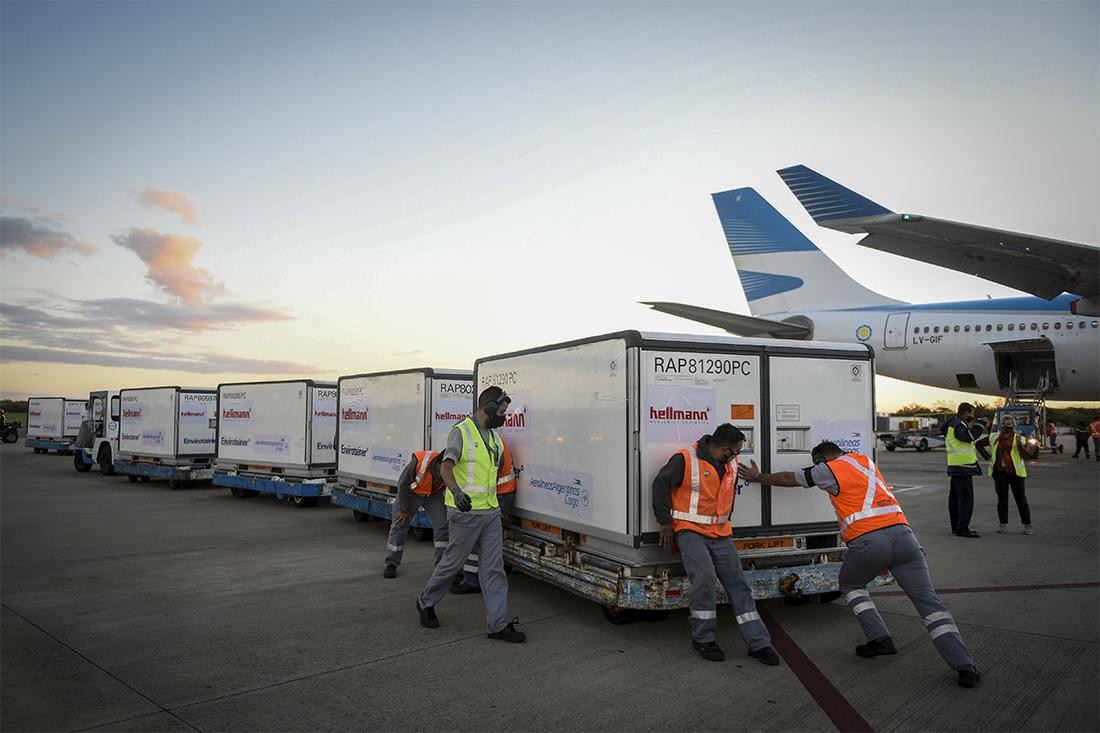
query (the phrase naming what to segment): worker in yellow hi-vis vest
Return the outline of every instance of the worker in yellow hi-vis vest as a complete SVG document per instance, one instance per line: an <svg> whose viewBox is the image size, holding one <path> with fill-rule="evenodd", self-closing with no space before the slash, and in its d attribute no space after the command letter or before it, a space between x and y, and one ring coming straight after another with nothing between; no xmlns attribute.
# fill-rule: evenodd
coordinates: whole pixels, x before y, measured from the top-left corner
<svg viewBox="0 0 1100 733"><path fill-rule="evenodd" d="M504 443L493 429L502 426L511 400L502 389L493 385L480 393L475 413L451 429L441 465L441 474L446 485L445 502L448 508L449 543L416 603L421 625L431 629L440 626L434 607L448 592L450 585L472 552L479 556L479 577L484 599L489 638L517 643L525 640L527 635L514 629L515 619L508 621L507 603L508 583L503 564L503 532L496 487L504 464Z"/></svg>
<svg viewBox="0 0 1100 733"><path fill-rule="evenodd" d="M973 511L973 476L981 474L975 442L982 436L983 429L974 419L974 406L964 401L958 406L957 415L947 422L944 432L947 457L947 471L950 482L948 501L949 515L952 533L959 537L978 538L980 534L970 529L969 525Z"/></svg>

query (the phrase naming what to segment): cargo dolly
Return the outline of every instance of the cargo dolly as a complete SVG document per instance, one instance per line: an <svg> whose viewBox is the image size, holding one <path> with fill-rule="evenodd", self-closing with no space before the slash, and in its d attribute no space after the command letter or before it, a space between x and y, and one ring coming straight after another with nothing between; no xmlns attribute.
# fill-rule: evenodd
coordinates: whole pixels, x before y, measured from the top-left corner
<svg viewBox="0 0 1100 733"><path fill-rule="evenodd" d="M44 454L55 450L59 455L68 455L73 452L74 444L72 440L56 440L45 438L32 438L28 437L25 441L25 447L32 448L36 454Z"/></svg>
<svg viewBox="0 0 1100 733"><path fill-rule="evenodd" d="M212 476L213 471L209 464L196 464L176 465L154 462L119 458L114 461L114 473L126 475L131 483L151 481L151 479L166 480L172 489L178 489L186 487L192 487L195 481L209 480Z"/></svg>
<svg viewBox="0 0 1100 733"><path fill-rule="evenodd" d="M352 509L354 518L358 521L381 520L391 521L396 494L386 490L373 488L350 487L346 485L337 485L332 487L330 501L334 504ZM432 525L425 511L421 508L414 516L410 523L410 535L417 541L428 540L431 536Z"/></svg>
<svg viewBox="0 0 1100 733"><path fill-rule="evenodd" d="M320 497L330 495L331 477L302 478L269 474L247 474L229 470L218 469L213 472L212 483L217 486L228 487L235 498L248 498L266 494L273 494L279 500L287 499L299 507L308 507L317 505Z"/></svg>

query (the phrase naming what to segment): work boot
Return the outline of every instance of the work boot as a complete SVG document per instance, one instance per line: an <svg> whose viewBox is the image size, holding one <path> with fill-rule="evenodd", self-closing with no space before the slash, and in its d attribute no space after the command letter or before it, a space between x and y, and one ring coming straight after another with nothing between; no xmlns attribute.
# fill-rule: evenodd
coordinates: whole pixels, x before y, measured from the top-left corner
<svg viewBox="0 0 1100 733"><path fill-rule="evenodd" d="M1004 534L1008 532L1008 525L1006 524L1000 524L997 533L1002 534Z"/></svg>
<svg viewBox="0 0 1100 733"><path fill-rule="evenodd" d="M887 636L880 639L870 641L862 645L857 645L855 650L857 655L868 658L883 655L893 655L897 653L891 637Z"/></svg>
<svg viewBox="0 0 1100 733"><path fill-rule="evenodd" d="M981 679L981 673L974 667L969 668L962 668L958 670L958 685L965 688L973 688L977 686Z"/></svg>
<svg viewBox="0 0 1100 733"><path fill-rule="evenodd" d="M780 658L771 646L752 651L749 651L749 656L754 658L766 665L771 666L778 666L780 663Z"/></svg>
<svg viewBox="0 0 1100 733"><path fill-rule="evenodd" d="M487 634L488 638L502 640L513 643L523 643L526 639L526 634L515 629L514 626L518 622L518 618L515 618L510 622L500 631Z"/></svg>
<svg viewBox="0 0 1100 733"><path fill-rule="evenodd" d="M397 566L392 564L387 564L384 569L383 577L389 579L395 578L397 575Z"/></svg>
<svg viewBox="0 0 1100 733"><path fill-rule="evenodd" d="M1031 525L1029 524L1030 525L1025 525L1023 534L1027 535L1033 535L1034 533Z"/></svg>
<svg viewBox="0 0 1100 733"><path fill-rule="evenodd" d="M962 530L956 533L956 536L968 538L979 538L981 534L969 529L965 529L967 530Z"/></svg>
<svg viewBox="0 0 1100 733"><path fill-rule="evenodd" d="M434 606L423 607L418 596L416 603L416 607L418 611L419 615L420 624L427 628L435 628L439 627L439 622L434 610Z"/></svg>
<svg viewBox="0 0 1100 733"><path fill-rule="evenodd" d="M692 646L703 658L709 661L720 662L725 660L725 655L723 651L716 642L700 643L693 641Z"/></svg>

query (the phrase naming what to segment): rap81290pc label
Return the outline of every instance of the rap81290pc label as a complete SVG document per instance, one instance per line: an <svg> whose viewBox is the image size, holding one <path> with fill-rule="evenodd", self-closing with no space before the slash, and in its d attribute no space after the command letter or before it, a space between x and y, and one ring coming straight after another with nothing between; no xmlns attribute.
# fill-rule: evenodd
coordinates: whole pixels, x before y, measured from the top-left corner
<svg viewBox="0 0 1100 733"><path fill-rule="evenodd" d="M750 361L733 358L701 356L688 356L666 355L653 357L653 373L658 374L675 374L721 376L751 376L752 368Z"/></svg>

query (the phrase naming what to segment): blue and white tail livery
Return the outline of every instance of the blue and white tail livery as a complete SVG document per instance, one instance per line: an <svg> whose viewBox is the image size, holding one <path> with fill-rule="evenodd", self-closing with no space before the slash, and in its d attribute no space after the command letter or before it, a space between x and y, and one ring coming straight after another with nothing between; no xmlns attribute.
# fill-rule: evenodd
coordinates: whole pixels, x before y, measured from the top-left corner
<svg viewBox="0 0 1100 733"><path fill-rule="evenodd" d="M885 297L856 282L751 187L712 194L716 210L752 315L737 314L682 303L648 302L655 310L727 330L738 335L865 343L875 351L878 373L928 385L987 395L1040 390L1051 400L1100 400L1100 378L1096 356L1100 349L1100 323L1095 313L1098 252L1095 248L908 214L898 214L802 165L778 171L793 193L819 225L846 232L866 233L861 245L950 268L966 246L978 258L986 241L996 242L999 265L979 275L1006 285L1020 268L1033 272L1028 281L1041 281L1042 295L943 303L911 304ZM1057 283L1073 283L1077 294L1050 292Z"/></svg>
<svg viewBox="0 0 1100 733"><path fill-rule="evenodd" d="M766 316L801 309L820 309L888 305L900 302L881 295L859 284L848 275L752 188L740 188L711 195L752 314Z"/></svg>

